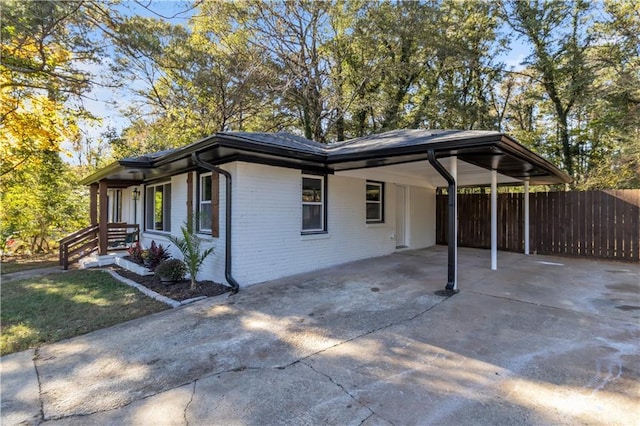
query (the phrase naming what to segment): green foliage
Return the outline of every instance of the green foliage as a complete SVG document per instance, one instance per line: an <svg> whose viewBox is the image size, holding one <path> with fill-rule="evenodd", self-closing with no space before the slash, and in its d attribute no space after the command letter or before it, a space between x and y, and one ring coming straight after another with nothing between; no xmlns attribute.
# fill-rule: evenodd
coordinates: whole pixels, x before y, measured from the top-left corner
<svg viewBox="0 0 640 426"><path fill-rule="evenodd" d="M166 248L160 244L158 244L153 240L150 245L149 249L144 250L142 253L143 262L145 267L149 269L150 271L154 271L159 264L164 261L171 257L167 246Z"/></svg>
<svg viewBox="0 0 640 426"><path fill-rule="evenodd" d="M202 246L203 240L194 232L192 227L188 224L181 227L182 237L172 236L174 235L167 236L170 240L181 252L183 256L183 261L191 277L191 288L195 289L197 281L197 275L205 259L214 252L214 248L210 247L203 250ZM195 223L192 219L191 224Z"/></svg>
<svg viewBox="0 0 640 426"><path fill-rule="evenodd" d="M111 19L108 9L112 1L103 2L8 0L2 2L0 74L0 236L18 232L32 253L46 252L54 248L54 242L65 234L84 226L88 221L88 202L85 189L76 186L78 176L83 174L83 170L74 170L60 159L64 142L79 139L79 121L91 121L95 119L83 106L81 100L91 89L94 82L88 67L99 63L104 54L105 41L99 37L98 29L104 21Z"/></svg>
<svg viewBox="0 0 640 426"><path fill-rule="evenodd" d="M182 280L185 276L187 271L184 262L178 259L168 259L160 262L156 268L154 274L157 277L171 281L178 281Z"/></svg>
<svg viewBox="0 0 640 426"><path fill-rule="evenodd" d="M39 153L43 151L61 152L63 141L78 138L80 134L79 121L96 121L94 117L83 107L81 100L91 89L95 82L88 70L88 66L99 64L104 54L105 42L99 35L103 22L111 19L107 11L112 2L92 2L41 0L7 0L2 2L0 70L0 121L2 128L0 135L0 175L7 179L12 174L38 165Z"/></svg>
<svg viewBox="0 0 640 426"><path fill-rule="evenodd" d="M144 250L141 245L139 241L136 241L135 244L132 244L127 251L131 261L140 265L144 265Z"/></svg>
<svg viewBox="0 0 640 426"><path fill-rule="evenodd" d="M291 131L321 142L337 141L395 128L422 128L495 129L512 133L527 146L564 168L575 179L575 187L639 186L638 153L640 68L637 36L640 25L640 6L635 2L536 1L462 2L454 0L414 2L367 2L359 0L328 2L246 0L241 2L202 2L187 26L175 25L155 19L135 17L122 20L117 71L124 83L134 77L148 86L143 90L135 89L141 104L130 108L131 127L120 137L110 138L117 159L183 145L218 131ZM528 50L522 69L511 70L495 59L518 38Z"/></svg>
<svg viewBox="0 0 640 426"><path fill-rule="evenodd" d="M593 3L577 0L570 2L560 1L538 2L508 1L503 12L511 27L531 44L532 50L526 61L527 66L518 77L511 77L503 82L502 90L507 96L504 128L530 147L565 169L574 179L574 187L580 189L629 188L640 187L640 107L640 57L638 33L640 29L640 5L636 2L615 2Z"/></svg>
<svg viewBox="0 0 640 426"><path fill-rule="evenodd" d="M120 46L120 68L123 80L133 74L147 83L148 89L138 93L146 108L131 108L132 127L125 134L126 143L117 143L119 149L124 146L146 146L151 151L184 144L215 132L228 130L265 131L289 130L324 143L397 127L419 127L496 128L497 119L488 101L501 67L493 59L503 44L498 32L497 8L487 2L400 2L396 4L368 2L252 2L203 2L187 30L167 27L165 22L135 18L127 28L127 46ZM129 54L132 44L137 52L146 60L131 59Z"/></svg>
<svg viewBox="0 0 640 426"><path fill-rule="evenodd" d="M64 163L56 152L40 152L39 167L28 170L23 170L10 181L5 183L4 191L0 195L0 234L19 233L21 239L26 242L31 253L44 253L53 249L57 239L88 224L88 199L85 188L76 185L78 176L70 166Z"/></svg>
<svg viewBox="0 0 640 426"><path fill-rule="evenodd" d="M0 339L0 356L79 335L166 309L166 305L145 296L134 289L116 280L104 271L79 270L10 282L3 282L0 298L0 317L2 324Z"/></svg>

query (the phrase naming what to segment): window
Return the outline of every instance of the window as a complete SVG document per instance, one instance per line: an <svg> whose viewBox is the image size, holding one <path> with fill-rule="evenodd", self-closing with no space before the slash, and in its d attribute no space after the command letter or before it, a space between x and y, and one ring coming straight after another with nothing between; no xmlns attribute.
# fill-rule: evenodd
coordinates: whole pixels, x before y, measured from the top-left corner
<svg viewBox="0 0 640 426"><path fill-rule="evenodd" d="M219 188L220 182L218 173L205 173L198 175L197 198L196 213L197 211L197 228L198 232L209 234L214 237L219 237Z"/></svg>
<svg viewBox="0 0 640 426"><path fill-rule="evenodd" d="M325 178L321 176L305 176L302 177L302 232L323 232L326 230L325 221Z"/></svg>
<svg viewBox="0 0 640 426"><path fill-rule="evenodd" d="M384 222L384 203L383 199L384 193L384 184L380 182L375 182L367 181L366 186L366 219L367 223L380 223Z"/></svg>
<svg viewBox="0 0 640 426"><path fill-rule="evenodd" d="M212 229L212 212L213 214L212 205L212 182L211 173L204 175L200 175L199 188L199 205L198 216L199 214L198 228L200 232L205 232L210 233Z"/></svg>
<svg viewBox="0 0 640 426"><path fill-rule="evenodd" d="M171 184L168 183L156 185L146 187L146 197L145 201L146 215L146 230L166 231L167 232L171 230L170 226L171 218Z"/></svg>

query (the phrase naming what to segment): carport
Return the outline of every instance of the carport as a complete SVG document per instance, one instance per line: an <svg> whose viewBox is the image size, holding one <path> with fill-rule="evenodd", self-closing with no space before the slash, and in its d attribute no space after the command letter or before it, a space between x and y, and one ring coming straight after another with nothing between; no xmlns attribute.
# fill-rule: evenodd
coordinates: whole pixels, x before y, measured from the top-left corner
<svg viewBox="0 0 640 426"><path fill-rule="evenodd" d="M448 195L448 236L448 262L446 292L453 293L458 292L457 253L457 187L490 186L491 190L491 250L491 270L497 270L497 236L498 232L497 203L497 185L524 185L524 253L529 255L529 186L570 183L570 177L546 160L521 145L511 137L503 133L491 131L477 131L400 129L331 145L328 149L328 166L338 175L366 178L370 175L385 176L387 181L407 184L421 182L433 187L446 187Z"/></svg>

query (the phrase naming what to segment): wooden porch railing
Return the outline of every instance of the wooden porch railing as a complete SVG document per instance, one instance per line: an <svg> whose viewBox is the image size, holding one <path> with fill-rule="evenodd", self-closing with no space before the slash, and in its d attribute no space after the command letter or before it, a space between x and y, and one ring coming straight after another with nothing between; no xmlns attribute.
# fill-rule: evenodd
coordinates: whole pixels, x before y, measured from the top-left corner
<svg viewBox="0 0 640 426"><path fill-rule="evenodd" d="M107 223L107 250L121 250L128 249L134 242L138 241L139 235L139 224L115 223Z"/></svg>
<svg viewBox="0 0 640 426"><path fill-rule="evenodd" d="M59 241L59 262L61 267L66 271L70 264L92 253L100 247L100 225L96 224L77 231L65 237ZM124 250L129 248L132 243L138 241L139 235L139 226L136 224L118 223L107 223L107 235L106 250Z"/></svg>
<svg viewBox="0 0 640 426"><path fill-rule="evenodd" d="M98 245L98 237L99 225L96 224L77 231L65 237L59 241L59 258L60 266L65 270L67 270L71 262L76 261L82 257L87 255L97 249Z"/></svg>

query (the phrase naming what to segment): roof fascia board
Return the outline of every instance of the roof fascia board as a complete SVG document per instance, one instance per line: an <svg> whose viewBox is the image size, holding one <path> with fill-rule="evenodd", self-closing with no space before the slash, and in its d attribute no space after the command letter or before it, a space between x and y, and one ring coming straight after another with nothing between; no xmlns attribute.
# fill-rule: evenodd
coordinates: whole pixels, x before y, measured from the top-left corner
<svg viewBox="0 0 640 426"><path fill-rule="evenodd" d="M88 185L99 181L105 179L109 175L118 171L122 171L126 168L119 163L121 162L116 161L95 172L81 180L80 179L79 185Z"/></svg>
<svg viewBox="0 0 640 426"><path fill-rule="evenodd" d="M320 154L296 150L295 148L283 148L253 140L232 135L220 135L220 145L229 148L233 148L244 151L268 154L278 156L284 156L289 158L306 160L314 162L326 162L327 156L326 154Z"/></svg>
<svg viewBox="0 0 640 426"><path fill-rule="evenodd" d="M293 147L279 147L242 137L221 133L217 133L184 147L152 160L142 161L122 160L115 162L82 180L81 184L86 185L99 181L114 173L123 171L129 168L154 168L189 157L193 154L207 150L218 150L223 147L237 152L233 155L211 160L216 164L222 164L234 161L242 161L307 170L313 169L327 173L333 173L333 165L351 162L415 155L421 156L417 161L424 160L428 151L432 150L436 158L442 158L460 154L464 151L493 147L506 154L532 164L567 183L571 181L570 177L549 162L518 143L508 136L500 133L485 136L466 138L461 140L447 139L441 141L407 146L382 148L352 152L345 154L333 153L331 147L327 146L324 154L300 151ZM182 171L175 170L174 173L182 173ZM193 170L188 167L183 171Z"/></svg>
<svg viewBox="0 0 640 426"><path fill-rule="evenodd" d="M507 135L503 135L498 147L507 153L524 161L527 161L549 172L549 174L554 175L561 179L565 183L571 183L572 181L571 177L551 163L515 141Z"/></svg>
<svg viewBox="0 0 640 426"><path fill-rule="evenodd" d="M295 162L274 158L262 157L240 154L235 157L233 161L239 161L279 167L290 168L300 170L315 171L313 172L324 174L333 174L333 170L326 167L322 163L306 162Z"/></svg>

